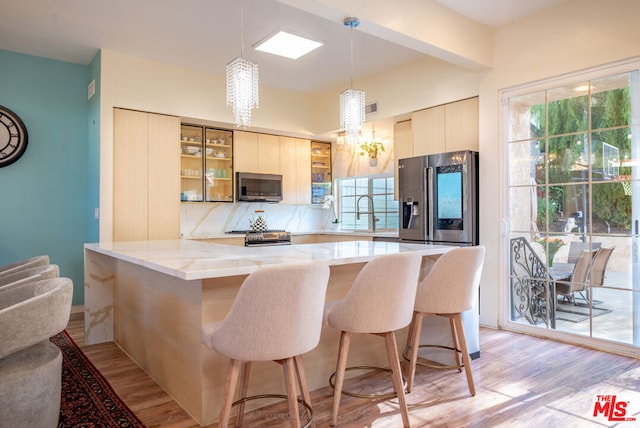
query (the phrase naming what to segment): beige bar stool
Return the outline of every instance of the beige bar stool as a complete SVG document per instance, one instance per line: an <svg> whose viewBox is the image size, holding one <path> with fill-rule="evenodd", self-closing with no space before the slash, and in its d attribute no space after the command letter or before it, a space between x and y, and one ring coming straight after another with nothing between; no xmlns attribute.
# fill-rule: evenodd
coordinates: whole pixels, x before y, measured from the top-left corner
<svg viewBox="0 0 640 428"><path fill-rule="evenodd" d="M23 269L35 267L49 264L49 257L46 255L40 255L17 261L4 265L0 266L0 275L3 275L7 273L12 272Z"/></svg>
<svg viewBox="0 0 640 428"><path fill-rule="evenodd" d="M310 419L306 426L310 425L313 418L311 402L301 355L315 348L319 342L322 325L323 310L329 275L329 267L319 263L306 263L295 265L260 268L245 279L225 319L221 321L205 324L201 335L202 343L230 359L230 368L226 384L219 424L223 428L228 426L232 404L238 406L237 426L241 425L244 403L250 400L264 398L287 398L292 427L300 427L298 400L310 413ZM246 397L251 361L275 361L283 366L287 396L270 394ZM297 372L299 384L304 400L297 399L294 371ZM240 399L232 403L240 375Z"/></svg>
<svg viewBox="0 0 640 428"><path fill-rule="evenodd" d="M56 265L40 265L40 266L16 270L12 270L6 273L0 273L0 289L4 289L6 287L11 287L28 282L33 282L44 279L59 277L59 267Z"/></svg>
<svg viewBox="0 0 640 428"><path fill-rule="evenodd" d="M477 301L479 284L485 253L485 246L474 246L453 249L441 255L433 265L427 275L418 286L415 303L414 314L404 355L410 361L409 374L407 382L407 392L411 392L418 362L418 351L420 347L442 347L446 349L450 349L454 352L457 365L453 366L433 365L425 363L419 363L434 368L456 368L460 371L464 367L471 395L475 395L475 391L466 339L462 319L462 313L474 308ZM434 315L441 316L449 318L453 344L452 348L445 347L438 345L419 345L422 324L424 317ZM462 357L462 365L460 361L460 353Z"/></svg>
<svg viewBox="0 0 640 428"><path fill-rule="evenodd" d="M411 252L398 254L378 256L368 262L359 273L349 291L342 300L328 303L325 307L325 323L341 331L339 350L336 369L331 424L336 425L341 396L344 392L343 387L350 341L352 334L365 333L378 335L385 338L388 358L394 389L398 398L404 427L409 427L408 411L405 399L402 376L394 332L410 324L422 257L419 253Z"/></svg>

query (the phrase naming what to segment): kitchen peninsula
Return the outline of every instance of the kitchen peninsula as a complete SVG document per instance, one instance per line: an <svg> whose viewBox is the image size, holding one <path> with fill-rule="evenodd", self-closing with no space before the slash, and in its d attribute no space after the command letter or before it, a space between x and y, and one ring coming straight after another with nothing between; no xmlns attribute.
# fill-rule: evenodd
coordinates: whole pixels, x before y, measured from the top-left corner
<svg viewBox="0 0 640 428"><path fill-rule="evenodd" d="M416 251L423 255L423 273L434 260L452 247L375 241L353 241L265 247L243 247L188 240L168 240L85 244L85 340L87 344L114 341L203 426L217 421L228 368L227 359L200 344L200 332L202 324L224 319L243 281L251 272L269 265L293 264L314 261L328 264L331 270L326 300L331 301L342 298L364 264L377 255ZM324 327L319 347L304 356L310 390L326 387L328 378L335 369L340 332ZM387 365L384 343L372 337L358 337L350 357L350 365ZM252 365L252 380L249 393L283 392L282 376L278 367L268 361ZM398 337L399 344L404 344L405 332Z"/></svg>

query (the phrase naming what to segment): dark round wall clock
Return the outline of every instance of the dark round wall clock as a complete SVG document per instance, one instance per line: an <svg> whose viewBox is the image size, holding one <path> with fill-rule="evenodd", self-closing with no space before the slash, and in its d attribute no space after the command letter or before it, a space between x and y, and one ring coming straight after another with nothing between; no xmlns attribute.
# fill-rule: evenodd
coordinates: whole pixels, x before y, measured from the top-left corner
<svg viewBox="0 0 640 428"><path fill-rule="evenodd" d="M17 114L4 106L0 106L0 167L5 167L15 162L23 155L27 148L28 138L27 130L24 124Z"/></svg>

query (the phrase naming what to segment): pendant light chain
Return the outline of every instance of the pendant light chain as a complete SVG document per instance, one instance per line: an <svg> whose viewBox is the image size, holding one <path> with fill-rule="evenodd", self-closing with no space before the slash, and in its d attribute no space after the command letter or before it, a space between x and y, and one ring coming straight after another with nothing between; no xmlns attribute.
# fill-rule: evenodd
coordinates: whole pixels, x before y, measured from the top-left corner
<svg viewBox="0 0 640 428"><path fill-rule="evenodd" d="M241 56L236 58L227 64L226 70L227 90L227 105L232 107L235 122L238 127L246 127L251 126L251 113L253 108L257 109L259 105L259 98L258 77L259 79L258 65L248 60L244 59L244 0L240 1L240 28Z"/></svg>
<svg viewBox="0 0 640 428"><path fill-rule="evenodd" d="M340 94L340 128L345 130L345 142L349 144L357 144L359 140L361 126L365 118L365 95L364 91L353 89L354 60L353 37L353 29L359 25L359 20L354 17L349 17L344 19L344 25L350 28L350 87Z"/></svg>

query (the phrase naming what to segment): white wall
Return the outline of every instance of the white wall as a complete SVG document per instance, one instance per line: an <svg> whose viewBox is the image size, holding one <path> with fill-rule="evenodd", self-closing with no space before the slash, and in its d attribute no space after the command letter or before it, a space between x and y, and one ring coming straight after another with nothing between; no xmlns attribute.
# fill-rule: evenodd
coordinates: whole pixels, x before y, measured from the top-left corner
<svg viewBox="0 0 640 428"><path fill-rule="evenodd" d="M112 240L113 180L113 108L117 107L219 122L233 128L233 118L231 110L226 105L226 84L223 76L210 75L184 68L134 57L110 50L101 50L101 125L100 138L101 152L100 205L101 209L100 230L100 241ZM312 96L277 90L260 86L260 107L252 116L252 124L255 129L276 132L285 131L289 134L307 137L313 135L312 124Z"/></svg>
<svg viewBox="0 0 640 428"><path fill-rule="evenodd" d="M506 161L504 157L504 146L501 140L500 101L500 90L575 71L640 55L640 28L637 24L637 18L640 14L640 3L636 0L574 0L499 29L494 34L494 68L480 80L480 204L480 227L481 241L488 248L481 288L481 323L487 325L498 325L500 298L506 300L508 289L506 277L508 256L501 252L501 207L504 202L505 191L504 172Z"/></svg>

